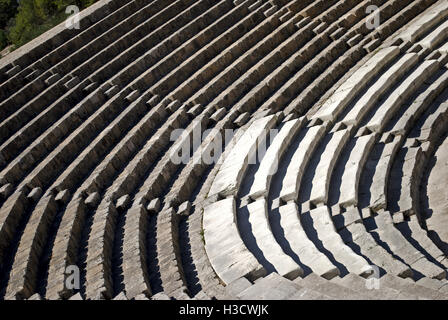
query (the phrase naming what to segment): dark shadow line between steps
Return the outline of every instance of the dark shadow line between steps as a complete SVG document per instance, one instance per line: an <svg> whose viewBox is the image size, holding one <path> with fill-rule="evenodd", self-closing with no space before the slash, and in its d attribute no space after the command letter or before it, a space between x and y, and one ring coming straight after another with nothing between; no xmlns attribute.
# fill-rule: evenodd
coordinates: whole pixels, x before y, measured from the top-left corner
<svg viewBox="0 0 448 320"><path fill-rule="evenodd" d="M314 227L313 221L309 212L304 213L300 214L300 219L304 230L309 239L313 242L318 250L327 256L331 263L339 269L341 278L349 273L348 269L341 263L336 260L332 252L325 248L322 242L319 238L317 232Z"/></svg>
<svg viewBox="0 0 448 320"><path fill-rule="evenodd" d="M240 235L243 241L247 248L255 257L259 262L266 270L268 274L272 272L277 272L274 266L267 260L262 251L258 245L252 231L252 227L249 221L249 212L246 205L243 208L237 209L237 223ZM239 207L239 201L237 201L237 207Z"/></svg>
<svg viewBox="0 0 448 320"><path fill-rule="evenodd" d="M285 236L283 228L281 227L279 209L275 209L273 210L269 209L269 222L271 226L274 236L276 240L284 252L292 258L302 269L304 273L303 276L304 277L313 272L311 268L303 263L300 259L298 255L293 251L288 241Z"/></svg>

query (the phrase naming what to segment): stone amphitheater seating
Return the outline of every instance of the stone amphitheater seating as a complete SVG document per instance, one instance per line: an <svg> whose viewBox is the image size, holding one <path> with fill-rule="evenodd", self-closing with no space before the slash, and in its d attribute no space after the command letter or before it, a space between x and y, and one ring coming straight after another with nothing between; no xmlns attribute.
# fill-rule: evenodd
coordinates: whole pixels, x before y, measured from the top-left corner
<svg viewBox="0 0 448 320"><path fill-rule="evenodd" d="M0 60L0 298L15 300L76 300L293 299L448 299L448 234L444 228L447 204L442 179L447 176L446 155L448 129L448 2L444 0L219 0L100 0L80 14L80 29L67 29L63 23ZM81 288L67 288L67 266L78 266ZM373 4L379 7L380 26L369 29L367 7ZM367 288L378 281L379 289Z"/></svg>

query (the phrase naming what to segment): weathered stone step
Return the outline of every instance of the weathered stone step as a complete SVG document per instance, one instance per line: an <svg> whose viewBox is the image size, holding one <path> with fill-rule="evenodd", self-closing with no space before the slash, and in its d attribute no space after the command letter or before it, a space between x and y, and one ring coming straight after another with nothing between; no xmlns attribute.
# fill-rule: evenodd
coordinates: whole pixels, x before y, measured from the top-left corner
<svg viewBox="0 0 448 320"><path fill-rule="evenodd" d="M269 272L275 271L282 276L291 280L303 275L303 271L299 265L289 256L285 254L280 246L277 242L271 229L269 221L267 203L265 199L259 199L238 210L238 217L240 232L244 241L246 238L246 245L265 268ZM249 235L255 239L255 243L248 241Z"/></svg>
<svg viewBox="0 0 448 320"><path fill-rule="evenodd" d="M297 207L294 203L290 203L271 211L270 222L273 230L276 234L278 238L283 236L286 241L286 243L279 241L286 253L288 247L292 251L289 255L296 258L313 272L326 279L330 279L339 274L339 271L322 252L320 252L311 239L309 239L303 227Z"/></svg>
<svg viewBox="0 0 448 320"><path fill-rule="evenodd" d="M390 47L382 50L377 53L360 68L345 82L336 91L321 107L310 119L334 120L348 105L354 98L371 80L377 76L380 71L398 55L400 51L398 47Z"/></svg>
<svg viewBox="0 0 448 320"><path fill-rule="evenodd" d="M363 257L358 255L348 246L344 243L341 237L337 232L333 223L329 210L325 205L307 212L301 213L301 220L308 235L308 236L313 235L312 241L321 241L319 250L324 250L327 256L330 255L338 263L336 267L344 268L349 272L355 273L362 276L368 275L371 271L368 263ZM341 274L345 273L345 270L341 270Z"/></svg>
<svg viewBox="0 0 448 320"><path fill-rule="evenodd" d="M369 129L370 131L381 132L387 124L390 119L397 111L397 110L431 75L439 69L439 63L435 60L425 61L402 82L381 105L377 108L365 127Z"/></svg>
<svg viewBox="0 0 448 320"><path fill-rule="evenodd" d="M297 138L300 142L291 158L285 174L283 180L280 193L280 197L281 201L285 202L297 200L302 178L305 172L306 167L318 143L325 133L326 129L325 124L307 128L301 132Z"/></svg>
<svg viewBox="0 0 448 320"><path fill-rule="evenodd" d="M365 279L354 274L350 273L342 278L338 277L332 279L331 282L337 284L365 295L369 296L370 299L379 300L415 300L419 297L413 295L412 293L401 292L398 290L387 287L381 286L381 278L377 278L373 276L369 279Z"/></svg>
<svg viewBox="0 0 448 320"><path fill-rule="evenodd" d="M203 222L205 245L207 255L215 271L219 277L224 283L228 284L239 278L244 276L252 279L256 279L266 274L266 270L262 267L254 256L247 248L242 240L238 230L235 203L233 196L226 199L216 202L204 208Z"/></svg>
<svg viewBox="0 0 448 320"><path fill-rule="evenodd" d="M414 42L419 38L425 33L426 33L446 17L448 16L448 4L444 0L440 0L430 7L421 14L407 24L409 25L397 36L405 41L409 41Z"/></svg>
<svg viewBox="0 0 448 320"><path fill-rule="evenodd" d="M256 199L260 197L266 197L269 192L271 178L276 172L284 154L292 141L305 123L305 119L296 119L287 122L282 126L278 134L276 135L263 158L256 173L255 174L253 182L248 195L252 199Z"/></svg>
<svg viewBox="0 0 448 320"><path fill-rule="evenodd" d="M275 124L277 120L277 116L269 116L258 120L253 123L238 142L233 151L226 157L217 174L209 192L209 196L215 195L217 194L224 197L230 195L236 195L238 192L247 168L249 160L253 159L257 152L259 145L266 137L268 132Z"/></svg>
<svg viewBox="0 0 448 320"><path fill-rule="evenodd" d="M388 89L392 88L395 82L401 79L418 61L418 55L415 53L411 53L405 55L398 61L391 66L367 91L356 103L345 116L341 122L348 126L351 125L358 125L363 118L378 101Z"/></svg>
<svg viewBox="0 0 448 320"><path fill-rule="evenodd" d="M417 271L428 277L439 279L444 278L446 274L445 270L434 264L430 261L416 248L394 227L392 219L388 211L381 212L373 219L377 227L373 231L378 234L380 240L387 244L389 250L412 268L412 269Z"/></svg>

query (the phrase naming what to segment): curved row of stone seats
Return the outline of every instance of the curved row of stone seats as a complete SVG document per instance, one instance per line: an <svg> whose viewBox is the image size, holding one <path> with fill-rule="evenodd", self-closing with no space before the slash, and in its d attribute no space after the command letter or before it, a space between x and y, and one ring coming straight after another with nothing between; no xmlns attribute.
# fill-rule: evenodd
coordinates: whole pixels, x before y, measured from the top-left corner
<svg viewBox="0 0 448 320"><path fill-rule="evenodd" d="M207 122L211 112L210 108L206 108L203 112L200 117L189 125L180 140L176 141L170 149L160 161L148 177L138 193L135 196L138 202L134 202L133 208L141 202L139 199L157 199L158 196L163 196L166 188L170 185L171 175L177 171L180 164L172 163L173 155L178 154L186 145L189 149L189 143L191 136L195 131L207 126ZM163 245L161 249L157 250L158 254L157 260L161 262L156 266L159 268L161 287L164 292L171 293L180 290L187 285L182 277L183 272L181 267L179 267L179 272L181 279L173 278L174 265L181 265L181 260L179 256L175 259L167 260L173 253L179 254L176 232L179 228L178 223L179 214L174 213L172 223L169 227L166 221L160 220L164 227L172 228L173 232L173 237L172 242L174 246L173 252L168 252L167 246ZM157 235L157 247L161 243L165 243L166 233L162 232L160 238ZM165 211L174 212L174 208L169 208L165 203L165 208L158 214L163 216ZM157 232L163 228L159 225L159 220L157 220ZM125 276L124 281L133 280ZM171 274L165 271L170 270Z"/></svg>
<svg viewBox="0 0 448 320"><path fill-rule="evenodd" d="M225 68L222 72L217 75L207 84L195 93L192 97L187 100L187 104L201 103L205 105L217 97L217 93L222 91L228 86L235 82L239 77L241 78L243 74L248 74L250 70L254 70L257 66L262 64L263 59L275 49L275 52L279 51L279 45L290 37L292 33L296 30L292 21L285 21L282 25L277 27L272 33L267 35L256 45L239 57L231 64ZM280 47L288 53L302 43L297 36L298 44L297 41L289 40L288 42L292 48L285 45ZM279 18L273 17L274 22Z"/></svg>
<svg viewBox="0 0 448 320"><path fill-rule="evenodd" d="M219 15L213 20L207 21L207 13L195 20L195 29L189 30L190 35L195 33L195 37L188 36L185 43L181 46L177 46L172 52L164 56L159 63L151 67L146 67L144 72L133 80L132 88L137 89L155 84L160 79L178 66L179 62L197 52L200 48L220 34L224 30L228 28L237 21L251 13L246 6L253 1L249 0L234 8L228 1L221 2L208 11ZM138 62L145 61L145 57L148 53L139 58ZM111 81L118 84L122 79L112 80ZM123 75L128 78L131 78L131 74Z"/></svg>
<svg viewBox="0 0 448 320"><path fill-rule="evenodd" d="M339 157L343 147L346 144L350 134L350 130L342 130L332 133L330 139L326 145L319 162L316 167L312 181L307 181L308 185L311 185L311 190L309 193L309 200L312 205L317 206L321 204L327 204L328 202L329 188L333 170L336 164L336 161ZM301 197L304 201L304 196L302 193Z"/></svg>
<svg viewBox="0 0 448 320"><path fill-rule="evenodd" d="M430 276L434 276L434 275L438 277L442 276L440 275L445 273L443 273L443 270L441 274L436 273L441 271L440 270L439 268L439 271L434 271L434 273L430 273L432 272L430 271L428 271L428 273ZM386 168L383 172L382 170L382 174L384 172L387 172ZM429 270L431 269L430 265L428 267ZM438 268L434 268L434 266L431 267L433 267L432 269L436 269ZM386 157L388 154L389 153L386 153ZM427 260L426 263L428 263ZM389 151L391 150L390 148ZM381 193L380 191L379 193ZM393 151L393 148L392 149Z"/></svg>
<svg viewBox="0 0 448 320"><path fill-rule="evenodd" d="M445 42L447 38L448 28L448 20L446 20L433 31L428 35L417 43L419 45L423 47L423 48L427 48L432 50L434 49L440 44Z"/></svg>
<svg viewBox="0 0 448 320"><path fill-rule="evenodd" d="M314 242L319 242L320 250L325 252L332 257L341 274L345 274L347 272L352 272L362 276L366 276L370 274L371 270L367 261L363 257L356 254L350 247L345 244L335 228L329 209L325 206L321 206L308 212L301 212L301 218Z"/></svg>
<svg viewBox="0 0 448 320"><path fill-rule="evenodd" d="M448 5L444 0L440 0L426 10L420 15L408 23L406 28L396 36L400 38L404 41L409 41L413 43L439 23L439 22L444 20L448 15Z"/></svg>
<svg viewBox="0 0 448 320"><path fill-rule="evenodd" d="M362 56L363 46L371 40L373 45L367 44L370 51L374 49L378 44L378 38L385 39L395 30L401 27L403 19L407 19L416 15L429 5L423 1L413 2L409 3L401 1L396 1L392 3L387 3L381 6L380 10L382 18L390 18L360 43L362 37L361 34L356 34L353 29L342 37L349 45L354 47L348 51L340 58L336 62L329 71L332 72L325 73L320 76L313 82L313 86L305 91L292 101L286 109L286 113L297 112L301 112L311 107L313 103L318 100L319 94L322 95L330 88L331 81L328 81L328 78L338 77L345 72L357 62ZM359 21L356 30L360 30L359 28L365 28L364 22ZM364 13L357 8L352 10L358 15ZM358 42L361 46L356 45ZM395 16L394 14L399 11Z"/></svg>
<svg viewBox="0 0 448 320"><path fill-rule="evenodd" d="M446 124L448 112L448 104L445 100L438 106L437 110L432 113L427 117L422 125L419 129L420 130L417 140L421 143L430 142L428 150L425 150L425 153L428 153L433 145L437 140L441 136L442 136L446 129Z"/></svg>
<svg viewBox="0 0 448 320"><path fill-rule="evenodd" d="M353 37L353 42L349 37L343 36L343 40L349 40L350 46L355 46L347 52L333 63L329 69L319 76L313 82L313 88L309 87L290 103L286 110L287 114L291 113L296 108L295 112L302 112L311 106L314 101L316 101L319 95L324 93L326 88L330 86L333 81L339 77L359 60L363 55L361 46L356 45L360 40L360 38L356 36ZM386 17L388 17L395 14L394 10L399 10L401 2L395 2L392 6L385 7ZM386 24L391 29L385 32L380 33L384 36L387 36L391 31L400 26L396 22L388 20ZM308 72L300 73L302 76L306 75L311 76L311 81L314 76ZM267 105L273 108L277 107L277 104L269 104ZM398 7L391 11L386 9L396 6ZM359 21L358 26L361 27L365 25ZM362 13L358 12L358 16L362 17ZM318 63L316 68L319 69L320 65ZM316 61L320 61L319 60L316 56ZM280 95L281 99L284 95ZM344 41L340 42L342 45ZM341 23L345 20L342 20Z"/></svg>
<svg viewBox="0 0 448 320"><path fill-rule="evenodd" d="M265 93L261 93L267 88L265 87L262 87L258 88L254 88L258 93L256 94L257 98L262 99L263 95L265 95ZM245 100L243 100L240 102L241 104L246 103ZM254 100L251 100L251 103L257 103L252 101ZM272 80L268 80L271 82L272 82ZM278 74L281 75L281 74L282 73ZM248 97L248 95L245 96ZM262 90L262 91L258 91L261 90Z"/></svg>
<svg viewBox="0 0 448 320"><path fill-rule="evenodd" d="M294 138L296 137L299 131L305 123L304 119L293 119L295 120L288 121L282 125L279 132L275 137L262 159L259 167L254 177L254 179L248 195L251 199L255 200L259 198L268 196L271 179L277 170L280 162L284 154Z"/></svg>
<svg viewBox="0 0 448 320"><path fill-rule="evenodd" d="M371 183L368 191L364 193L369 196L367 201L369 208L376 212L382 209L386 209L388 196L388 188L390 176L390 172L397 153L403 141L402 136L397 136L389 143L380 143L374 146L371 157L368 161L364 174L369 176L371 180ZM364 196L362 193L360 197ZM365 190L362 190L361 193Z"/></svg>
<svg viewBox="0 0 448 320"><path fill-rule="evenodd" d="M252 161L256 155L258 145L264 141L268 132L275 124L277 117L273 115L255 121L248 129L237 143L230 154L226 157L218 172L210 189L209 196L217 195L220 197L226 197L232 195L237 195L240 186L244 177L249 161Z"/></svg>
<svg viewBox="0 0 448 320"><path fill-rule="evenodd" d="M359 255L361 255L367 259L371 265L374 265L380 268L380 272L391 274L404 278L413 277L413 272L410 267L400 260L396 259L393 253L379 244L374 234L368 232L365 225L361 221L361 215L357 208L351 208L349 210L351 220L341 221L343 219L338 219L341 215L335 217L334 221L340 235L344 242L354 251Z"/></svg>
<svg viewBox="0 0 448 320"><path fill-rule="evenodd" d="M190 83L193 81L188 81L190 75L192 75L202 66L206 65L212 58L217 56L222 51L241 39L248 30L251 30L266 18L263 14L264 9L268 4L266 3L265 5L259 8L251 14L241 20L218 37L213 40L200 50L182 62L179 66L164 77L151 87L151 91L161 95L166 95L175 89L179 90L178 86L184 81ZM203 81L199 82L195 81L198 85L204 83ZM187 90L192 90L193 88L189 86Z"/></svg>
<svg viewBox="0 0 448 320"><path fill-rule="evenodd" d="M322 121L331 120L335 120L337 117L347 106L378 73L397 56L400 52L399 48L394 46L382 49L376 54L365 64L354 73L343 85L338 88L331 98L329 98L325 104L321 106L318 112L311 116L311 120L315 119L319 119Z"/></svg>
<svg viewBox="0 0 448 320"><path fill-rule="evenodd" d="M4 163L9 162L21 151L40 135L45 129L51 126L61 117L68 112L72 106L83 99L86 95L82 86L73 89L65 93L61 86L55 85L46 90L27 104L18 110L9 118L0 124L0 130L2 133L1 144L1 153ZM63 95L62 99L59 95Z"/></svg>
<svg viewBox="0 0 448 320"><path fill-rule="evenodd" d="M248 248L255 256L269 273L274 271L286 278L292 280L303 274L303 270L289 255L285 254L280 246L274 238L269 221L267 203L265 199L259 199L238 210L237 218L239 229L243 239L246 239L246 244ZM249 232L254 241L250 241L248 236Z"/></svg>
<svg viewBox="0 0 448 320"><path fill-rule="evenodd" d="M88 144L88 141L80 139L79 134L82 134L84 139L88 139L94 137L100 129L105 127L121 109L117 105L105 104L96 111L94 118L87 122L84 122L80 128L73 132L67 139L65 143L59 144L57 148L51 151L48 157L31 171L26 178L18 185L17 190L23 194L23 188L29 188L39 187L43 188L51 182L53 177L58 173L58 170L53 170L48 168L60 168L60 164L67 163L84 147ZM12 209L9 214L5 212L2 216L2 229L1 234L11 227L14 229L14 225L17 225L23 212L16 212L9 203L14 203L17 199L8 198L2 207ZM91 94L86 103L97 103L105 100L104 96ZM5 245L10 241L4 241ZM13 222L12 226L8 225Z"/></svg>
<svg viewBox="0 0 448 320"><path fill-rule="evenodd" d="M80 78L84 78L89 74L102 65L102 61L107 61L119 55L121 50L124 50L131 46L145 34L151 31L159 25L164 23L182 10L189 12L187 8L189 4L182 1L178 1L141 23L139 28L130 30L128 26L124 26L118 25L118 35L114 27L103 35L111 39L109 41L105 40L99 42L103 44L108 44L107 46L98 48L97 52L93 50L89 44L74 53L76 56L84 51L89 50L90 54L82 54L83 58L89 58L86 60L80 60L78 64L69 61L70 56L61 61L54 66L46 73L38 78L44 80L53 74L65 75L69 72L72 76L76 76ZM148 9L153 9L154 5L160 5L159 1L148 5ZM21 90L27 94L34 93L30 90ZM139 22L139 19L132 19L133 22ZM113 38L120 35L119 39ZM171 12L165 10L169 8ZM115 42L110 41L115 40Z"/></svg>
<svg viewBox="0 0 448 320"><path fill-rule="evenodd" d="M385 72L381 76L374 84L375 85L369 87L366 93L356 103L345 116L341 122L347 126L353 125L357 126L364 117L385 93L391 85L403 77L418 61L418 55L415 53L411 53L403 56L400 60L395 63Z"/></svg>
<svg viewBox="0 0 448 320"><path fill-rule="evenodd" d="M373 218L373 222L377 228L373 230L378 236L390 249L395 255L414 270L430 278L442 279L446 277L446 272L443 268L432 262L419 250L410 243L397 228L394 227L393 221L390 212L386 211L379 211L379 214Z"/></svg>
<svg viewBox="0 0 448 320"><path fill-rule="evenodd" d="M388 191L392 194L389 205L393 210L399 214L412 215L416 214L422 224L424 220L421 213L420 204L420 185L422 178L423 172L428 161L428 157L432 154L434 147L438 140L445 132L447 108L446 104L438 104L436 101L435 105L439 106L436 112L428 116L420 129L420 135L416 138L411 138L407 140L408 148L403 150L400 157L396 160L394 170L395 176L393 177L401 182L402 187L397 190L397 183L393 185L391 184ZM413 147L416 143L418 145Z"/></svg>
<svg viewBox="0 0 448 320"><path fill-rule="evenodd" d="M302 67L307 61L302 61L303 57L311 58L309 55L310 50L314 53L316 49L325 47L329 42L329 38L324 36L329 31L325 31L312 40L306 47L296 53L283 63L280 69L271 75L265 80L269 85L269 89L275 91L267 91L268 87L264 86L257 86L252 90L255 90L253 94L257 100L252 99L249 103L263 103L264 98L272 95L271 92L275 92L277 87L281 86L283 82L287 81L285 85L292 81L295 82L294 78L298 76L308 78L312 78L313 72L316 73L327 65L317 63L317 67L312 70L309 68L305 68L303 73L298 73L289 80L287 79L291 77L291 69L294 73ZM336 58L339 53L341 48L340 45L331 45L329 49L322 55L326 55L329 61ZM318 17L313 20L314 22L310 24L305 24L306 29L311 30L315 27L316 21L320 20ZM311 61L313 63L318 62L323 60L316 59ZM243 99L240 103L248 103L249 99L247 102ZM278 110L281 106L276 103L276 107ZM279 90L273 97L277 97L279 94ZM287 98L284 94L279 96ZM249 97L252 93L250 91L248 95ZM301 17L302 12L297 16Z"/></svg>
<svg viewBox="0 0 448 320"><path fill-rule="evenodd" d="M367 201L370 208L376 211L380 209L385 209L387 202L389 174L398 148L403 141L403 137L406 137L410 129L419 117L429 106L432 102L446 87L446 73L443 73L442 76L437 76L436 81L430 81L432 85L424 86L424 90L416 98L401 116L392 126L391 131L389 126L387 131L397 136L390 141L376 146L377 152L377 156L368 160L373 166L366 171L370 171L369 175L372 182L368 194L369 198Z"/></svg>
<svg viewBox="0 0 448 320"><path fill-rule="evenodd" d="M255 47L260 50L264 44L259 42L268 36L273 37L275 34L277 37L282 36L282 30L279 18L283 12L277 11L266 19L261 22L259 26L250 30L234 43L211 60L205 64L197 71L191 75L192 81L189 78L168 94L168 97L174 100L186 101L187 97L192 96L194 92L205 91L208 81L215 78L215 76L240 57L245 54L249 58L255 59L254 55L247 55L248 49ZM254 19L259 17L259 9L253 13ZM215 80L214 85L217 85Z"/></svg>
<svg viewBox="0 0 448 320"><path fill-rule="evenodd" d="M408 76L381 105L375 112L365 127L374 132L382 132L389 119L391 118L401 104L405 102L415 90L423 84L439 67L438 61L434 60L429 60L423 62L415 71Z"/></svg>
<svg viewBox="0 0 448 320"><path fill-rule="evenodd" d="M298 65L300 71L290 78L265 102L263 107L267 109L274 108L274 110L278 110L290 102L294 97L293 92L299 92L305 88L309 83L326 69L334 61L347 50L346 39L331 42L331 37L338 24L343 24L349 17L353 17L350 11L335 21L328 21L326 22L331 23L329 27L318 33L318 37L312 40L312 44L319 47L321 53L312 55L314 56L310 63L314 67L308 66L300 70L301 64ZM315 22L320 18L316 18L308 26L312 28L314 33L316 33ZM289 68L294 67L293 60L292 61L284 64ZM366 13L355 16L355 19L360 20ZM344 11L338 12L341 14L350 9L350 7L345 7ZM366 7L366 2L362 4ZM299 51L297 54L301 54Z"/></svg>
<svg viewBox="0 0 448 320"><path fill-rule="evenodd" d="M400 115L400 119L395 123L393 127L389 132L395 135L399 135L407 136L410 130L414 125L417 120L427 110L431 104L448 86L448 73L445 68L440 76L436 73L436 79L430 79L430 85L420 94L416 98L405 112Z"/></svg>
<svg viewBox="0 0 448 320"><path fill-rule="evenodd" d="M271 211L269 218L272 229L278 238L283 237L286 242L279 241L280 244L285 243L283 246L286 253L290 250L289 255L314 273L326 279L330 279L340 274L339 269L331 262L327 256L318 249L313 241L307 236L298 211L297 205L294 203L288 203L288 204L281 206L277 209Z"/></svg>
<svg viewBox="0 0 448 320"><path fill-rule="evenodd" d="M204 207L214 202L208 199L208 192L223 161L232 150L236 142L244 134L244 130L237 130L230 141L225 148L218 161L209 171L205 171L205 177L202 184L198 186L199 189L195 195L192 195L192 202L195 208L192 214L185 219L189 226L188 230L191 249L192 266L198 275L197 284L201 286L209 296L224 297L224 288L222 280L218 276L214 269L208 256L204 245L203 228L203 219ZM203 142L202 146L205 153L209 152L207 147L214 137L211 134L211 140L207 139ZM228 121L230 114L228 114L225 119L221 120L224 128ZM216 135L225 134L217 129ZM197 283L192 283L190 278L190 285ZM218 144L222 144L220 139ZM189 165L195 163L191 161Z"/></svg>
<svg viewBox="0 0 448 320"><path fill-rule="evenodd" d="M214 21L225 12L231 9L231 5L227 2L221 2L212 7L212 4L208 2L198 2L193 5L183 10L179 8L176 10L172 10L168 7L154 16L152 18L156 28L142 39L128 48L122 48L122 52L118 52L117 56L108 63L102 66L96 71L88 76L92 82L99 81L103 81L110 76L109 82L119 86L123 85L132 81L144 71L154 65L164 57L173 51L198 32ZM120 74L115 74L115 71L124 68ZM129 60L133 62L128 64Z"/></svg>
<svg viewBox="0 0 448 320"><path fill-rule="evenodd" d="M53 91L56 84L53 82L57 81L57 83L60 88L59 90L67 90L71 85L72 87L75 80L79 82L77 78L69 76L71 75L63 76L64 73L60 73L56 71L50 71L48 70L33 81L22 87L18 87L21 89L0 104L7 110L12 108L16 109L20 106L24 104L27 100L31 100L34 96L39 94L39 92L42 97L42 89L46 89L46 93L50 95L50 97L55 94ZM66 61L60 63L66 67L73 65ZM82 54L82 58L90 55ZM45 99L44 104L48 102ZM35 103L39 103L38 99ZM72 77L73 81L70 81ZM7 116L10 113L6 113Z"/></svg>
<svg viewBox="0 0 448 320"><path fill-rule="evenodd" d="M345 208L358 205L358 188L361 174L370 152L375 142L376 137L375 133L357 138L348 145L346 151L350 150L350 154L346 153L346 157L338 161L342 161L342 175L339 175L337 171L333 174L333 183L336 179L339 186L339 192L335 194L335 187L329 189L334 191L332 193L330 190L329 201L331 205L337 204L341 207Z"/></svg>
<svg viewBox="0 0 448 320"><path fill-rule="evenodd" d="M19 182L24 176L36 163L44 158L56 146L60 143L73 131L98 110L100 103L104 103L106 99L103 95L94 92L75 105L72 109L65 114L52 126L48 128L34 141L27 147L12 161L2 170L2 179L8 182L15 184Z"/></svg>
<svg viewBox="0 0 448 320"><path fill-rule="evenodd" d="M422 176L423 167L426 162L425 156L420 145L420 147L412 147L404 148L398 153L391 172L390 178L392 182L389 184L388 195L389 193L388 208L394 212L394 215L402 215L406 216L417 215L420 219L419 196L419 181L421 180ZM400 216L396 217L399 221ZM401 185L397 188L398 183Z"/></svg>
<svg viewBox="0 0 448 320"><path fill-rule="evenodd" d="M421 227L417 218L415 216L410 218L410 221L406 221L403 223L396 224L397 229L411 242L416 243L420 250L424 252L426 256L430 256L433 262L440 266L442 269L447 269L448 260L445 254L436 245L429 237L426 230Z"/></svg>
<svg viewBox="0 0 448 320"><path fill-rule="evenodd" d="M252 204L251 203L251 205L252 205ZM249 206L250 206L250 205L249 204Z"/></svg>
<svg viewBox="0 0 448 320"><path fill-rule="evenodd" d="M310 159L317 145L317 143L324 135L327 129L325 125L318 125L316 126L310 127L300 133L300 135L295 139L301 143L296 147L295 145L295 152L289 160L289 164L281 184L281 190L279 194L279 197L282 202L286 202L293 201L298 198L298 195L303 175Z"/></svg>
<svg viewBox="0 0 448 320"><path fill-rule="evenodd" d="M204 208L203 219L204 236L206 252L215 271L224 283L228 284L244 276L254 280L266 274L266 270L262 267L254 256L246 247L241 238L237 224L238 218L236 214L235 200L232 196L228 198L214 203Z"/></svg>
<svg viewBox="0 0 448 320"><path fill-rule="evenodd" d="M211 296L222 296L222 291L211 266L206 258L204 259L205 252L202 247L202 240L199 235L201 234L201 206L206 204L205 198L208 196L208 191L213 181L215 173L210 173L199 193L197 194L195 203L200 209L194 209L194 213L185 220L188 225L188 231L191 254L191 257L187 251L184 255L185 259L192 259L192 262L183 261L184 266L188 271L187 277L190 276L189 283L189 290L192 295L197 291L198 286L202 287ZM210 133L203 142L200 148L197 149L196 153L180 174L180 179L176 180L173 190L168 194L168 198L165 206L174 204L175 205L187 199L192 191L191 181L188 181L188 177L196 177L204 171L207 166L201 161L206 157L210 157L210 148L215 143L222 144L220 135L224 136L223 128L232 128L232 122L235 118L235 109L234 109L216 124L215 130ZM191 273L200 275L197 280L196 277L191 278ZM233 148L226 148L225 154L228 154ZM241 130L236 133L236 137L244 133ZM215 166L212 171L217 171L220 166ZM223 153L222 160L227 157ZM179 213L184 206L179 207ZM181 190L177 189L181 186ZM180 201L179 197L183 198Z"/></svg>

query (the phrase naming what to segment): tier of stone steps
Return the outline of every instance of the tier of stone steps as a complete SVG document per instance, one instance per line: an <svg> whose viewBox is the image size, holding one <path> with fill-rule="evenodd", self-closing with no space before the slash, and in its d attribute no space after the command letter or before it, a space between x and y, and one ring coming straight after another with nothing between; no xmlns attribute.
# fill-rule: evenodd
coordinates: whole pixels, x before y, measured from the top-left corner
<svg viewBox="0 0 448 320"><path fill-rule="evenodd" d="M429 222L441 215L440 210L431 211L430 203L436 197L432 182L435 168L441 168L435 155L447 145L448 111L447 4L446 0L345 0L341 1L259 0L177 0L129 1L101 0L81 15L81 29L74 32L59 26L0 61L0 263L0 299L139 299L406 299L446 299L447 235ZM78 266L80 288L67 288L67 266ZM368 28L367 6L378 5L379 27Z"/></svg>

